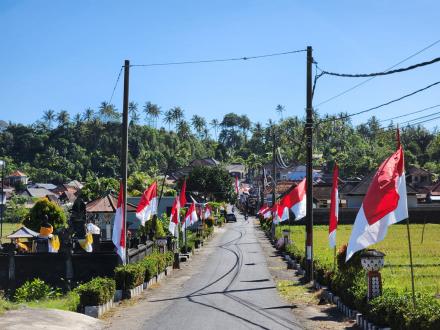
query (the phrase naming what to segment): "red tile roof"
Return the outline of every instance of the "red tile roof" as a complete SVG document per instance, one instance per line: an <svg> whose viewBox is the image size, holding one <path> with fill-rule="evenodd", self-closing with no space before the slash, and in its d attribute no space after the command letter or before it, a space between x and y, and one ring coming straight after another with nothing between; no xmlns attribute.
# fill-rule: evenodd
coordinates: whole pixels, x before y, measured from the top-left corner
<svg viewBox="0 0 440 330"><path fill-rule="evenodd" d="M117 198L112 194L110 193L105 196L97 199L86 204L86 212L89 213L114 213L116 212L117 204ZM127 212L135 212L137 207L132 204L128 203L127 204Z"/></svg>

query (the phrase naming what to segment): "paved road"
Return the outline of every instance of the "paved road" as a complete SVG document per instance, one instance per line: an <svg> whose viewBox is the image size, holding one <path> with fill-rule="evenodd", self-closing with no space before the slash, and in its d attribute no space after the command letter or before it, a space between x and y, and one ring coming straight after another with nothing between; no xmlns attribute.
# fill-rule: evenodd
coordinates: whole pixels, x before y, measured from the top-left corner
<svg viewBox="0 0 440 330"><path fill-rule="evenodd" d="M172 282L163 284L168 289L158 297L149 297L133 306L127 308L127 313L121 311L118 322L110 324L110 328L117 328L121 326L126 318L125 329L227 329L231 330L242 329L301 329L290 309L279 297L274 283L271 278L260 244L257 240L253 221L246 221L239 215L237 223L230 223L225 226L225 230L209 243L211 251L197 265L197 270L185 278L179 286L176 282L171 290ZM147 310L151 309L159 309L153 313ZM137 322L132 322L135 316ZM196 263L197 256L192 262ZM132 319L128 322L129 314Z"/></svg>

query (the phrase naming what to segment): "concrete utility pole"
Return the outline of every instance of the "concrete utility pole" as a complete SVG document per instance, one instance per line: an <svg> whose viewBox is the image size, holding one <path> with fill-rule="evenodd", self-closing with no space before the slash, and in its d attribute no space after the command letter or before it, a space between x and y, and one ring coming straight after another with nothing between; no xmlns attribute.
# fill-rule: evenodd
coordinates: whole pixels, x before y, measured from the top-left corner
<svg viewBox="0 0 440 330"><path fill-rule="evenodd" d="M130 64L129 60L125 60L124 67L124 86L123 105L122 128L122 136L121 159L121 176L122 180L123 200L123 215L124 223L126 259L128 263L127 234L127 175L128 153L128 115L129 93L129 74Z"/></svg>
<svg viewBox="0 0 440 330"><path fill-rule="evenodd" d="M312 46L307 46L307 73L306 112L306 141L307 157L306 186L307 184L306 193L306 212L307 216L306 231L306 244L305 248L306 260L306 277L308 281L313 281L313 206L313 173L312 156L313 148L312 139L313 127L312 88L312 66L313 62L312 51Z"/></svg>
<svg viewBox="0 0 440 330"><path fill-rule="evenodd" d="M273 148L272 153L273 158L272 161L272 179L273 183L272 200L272 205L274 205L276 200L276 180L277 182L276 175L276 139L275 128L275 124L273 124L272 127Z"/></svg>

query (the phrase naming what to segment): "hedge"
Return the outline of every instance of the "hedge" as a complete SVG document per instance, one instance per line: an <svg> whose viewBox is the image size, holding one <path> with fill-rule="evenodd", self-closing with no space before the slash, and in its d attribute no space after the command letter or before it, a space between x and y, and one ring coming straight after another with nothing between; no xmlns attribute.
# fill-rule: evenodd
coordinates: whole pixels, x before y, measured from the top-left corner
<svg viewBox="0 0 440 330"><path fill-rule="evenodd" d="M403 292L393 289L385 289L382 295L368 302L366 297L367 295L367 286L365 278L366 274L361 266L360 259L360 252L356 253L347 263L345 262L346 250L346 246L344 246L338 251L337 258L337 269L333 270L330 266L321 264L318 260L314 260L315 279L322 284L326 285L336 294L340 297L344 304L357 310L367 316L368 320L379 326L388 326L394 329L429 330L440 329L440 301L428 293L424 292L416 292L416 308L413 307L411 292ZM286 251L304 267L305 260L303 251L298 248L293 242L287 246ZM267 230L271 228L265 224L261 226Z"/></svg>
<svg viewBox="0 0 440 330"><path fill-rule="evenodd" d="M101 305L107 302L113 298L115 293L116 288L115 281L109 278L96 277L90 281L82 284L75 289L78 294L80 298L80 304L83 306L94 306Z"/></svg>
<svg viewBox="0 0 440 330"><path fill-rule="evenodd" d="M145 276L145 268L144 264L140 263L135 263L116 267L115 270L115 274L116 288L119 290L129 290L134 288L142 284L143 284Z"/></svg>

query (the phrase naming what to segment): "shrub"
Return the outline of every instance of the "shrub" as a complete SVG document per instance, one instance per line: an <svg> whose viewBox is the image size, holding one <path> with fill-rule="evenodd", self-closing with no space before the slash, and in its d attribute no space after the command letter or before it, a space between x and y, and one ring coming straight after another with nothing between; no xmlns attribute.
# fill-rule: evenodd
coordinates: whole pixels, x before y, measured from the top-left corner
<svg viewBox="0 0 440 330"><path fill-rule="evenodd" d="M141 263L133 263L135 264L130 264L119 266L115 268L115 274L116 288L120 290L127 290L132 289L140 285L144 282L145 274L145 266Z"/></svg>
<svg viewBox="0 0 440 330"><path fill-rule="evenodd" d="M165 254L165 258L167 267L170 266L172 266L174 262L174 252L172 251L167 251Z"/></svg>
<svg viewBox="0 0 440 330"><path fill-rule="evenodd" d="M80 304L83 306L94 306L101 305L113 298L116 289L115 280L108 278L96 277L90 281L80 285L74 290L78 293L80 300Z"/></svg>
<svg viewBox="0 0 440 330"><path fill-rule="evenodd" d="M23 285L16 290L14 296L14 300L18 302L26 302L56 297L62 294L57 290L55 290L43 281L38 278L33 279L35 280L25 282Z"/></svg>
<svg viewBox="0 0 440 330"><path fill-rule="evenodd" d="M27 227L35 231L39 232L41 225L45 215L47 215L49 223L53 226L54 230L61 228L65 228L67 224L66 215L61 207L55 203L50 201L46 197L38 200L35 204L30 210L28 218L23 221L23 224Z"/></svg>
<svg viewBox="0 0 440 330"><path fill-rule="evenodd" d="M217 221L217 226L222 227L225 222L225 218L222 216L218 218Z"/></svg>
<svg viewBox="0 0 440 330"><path fill-rule="evenodd" d="M148 282L153 276L157 275L158 266L157 265L157 259L155 258L151 258L150 256L146 256L141 262L144 267L145 271L144 278L145 282Z"/></svg>

